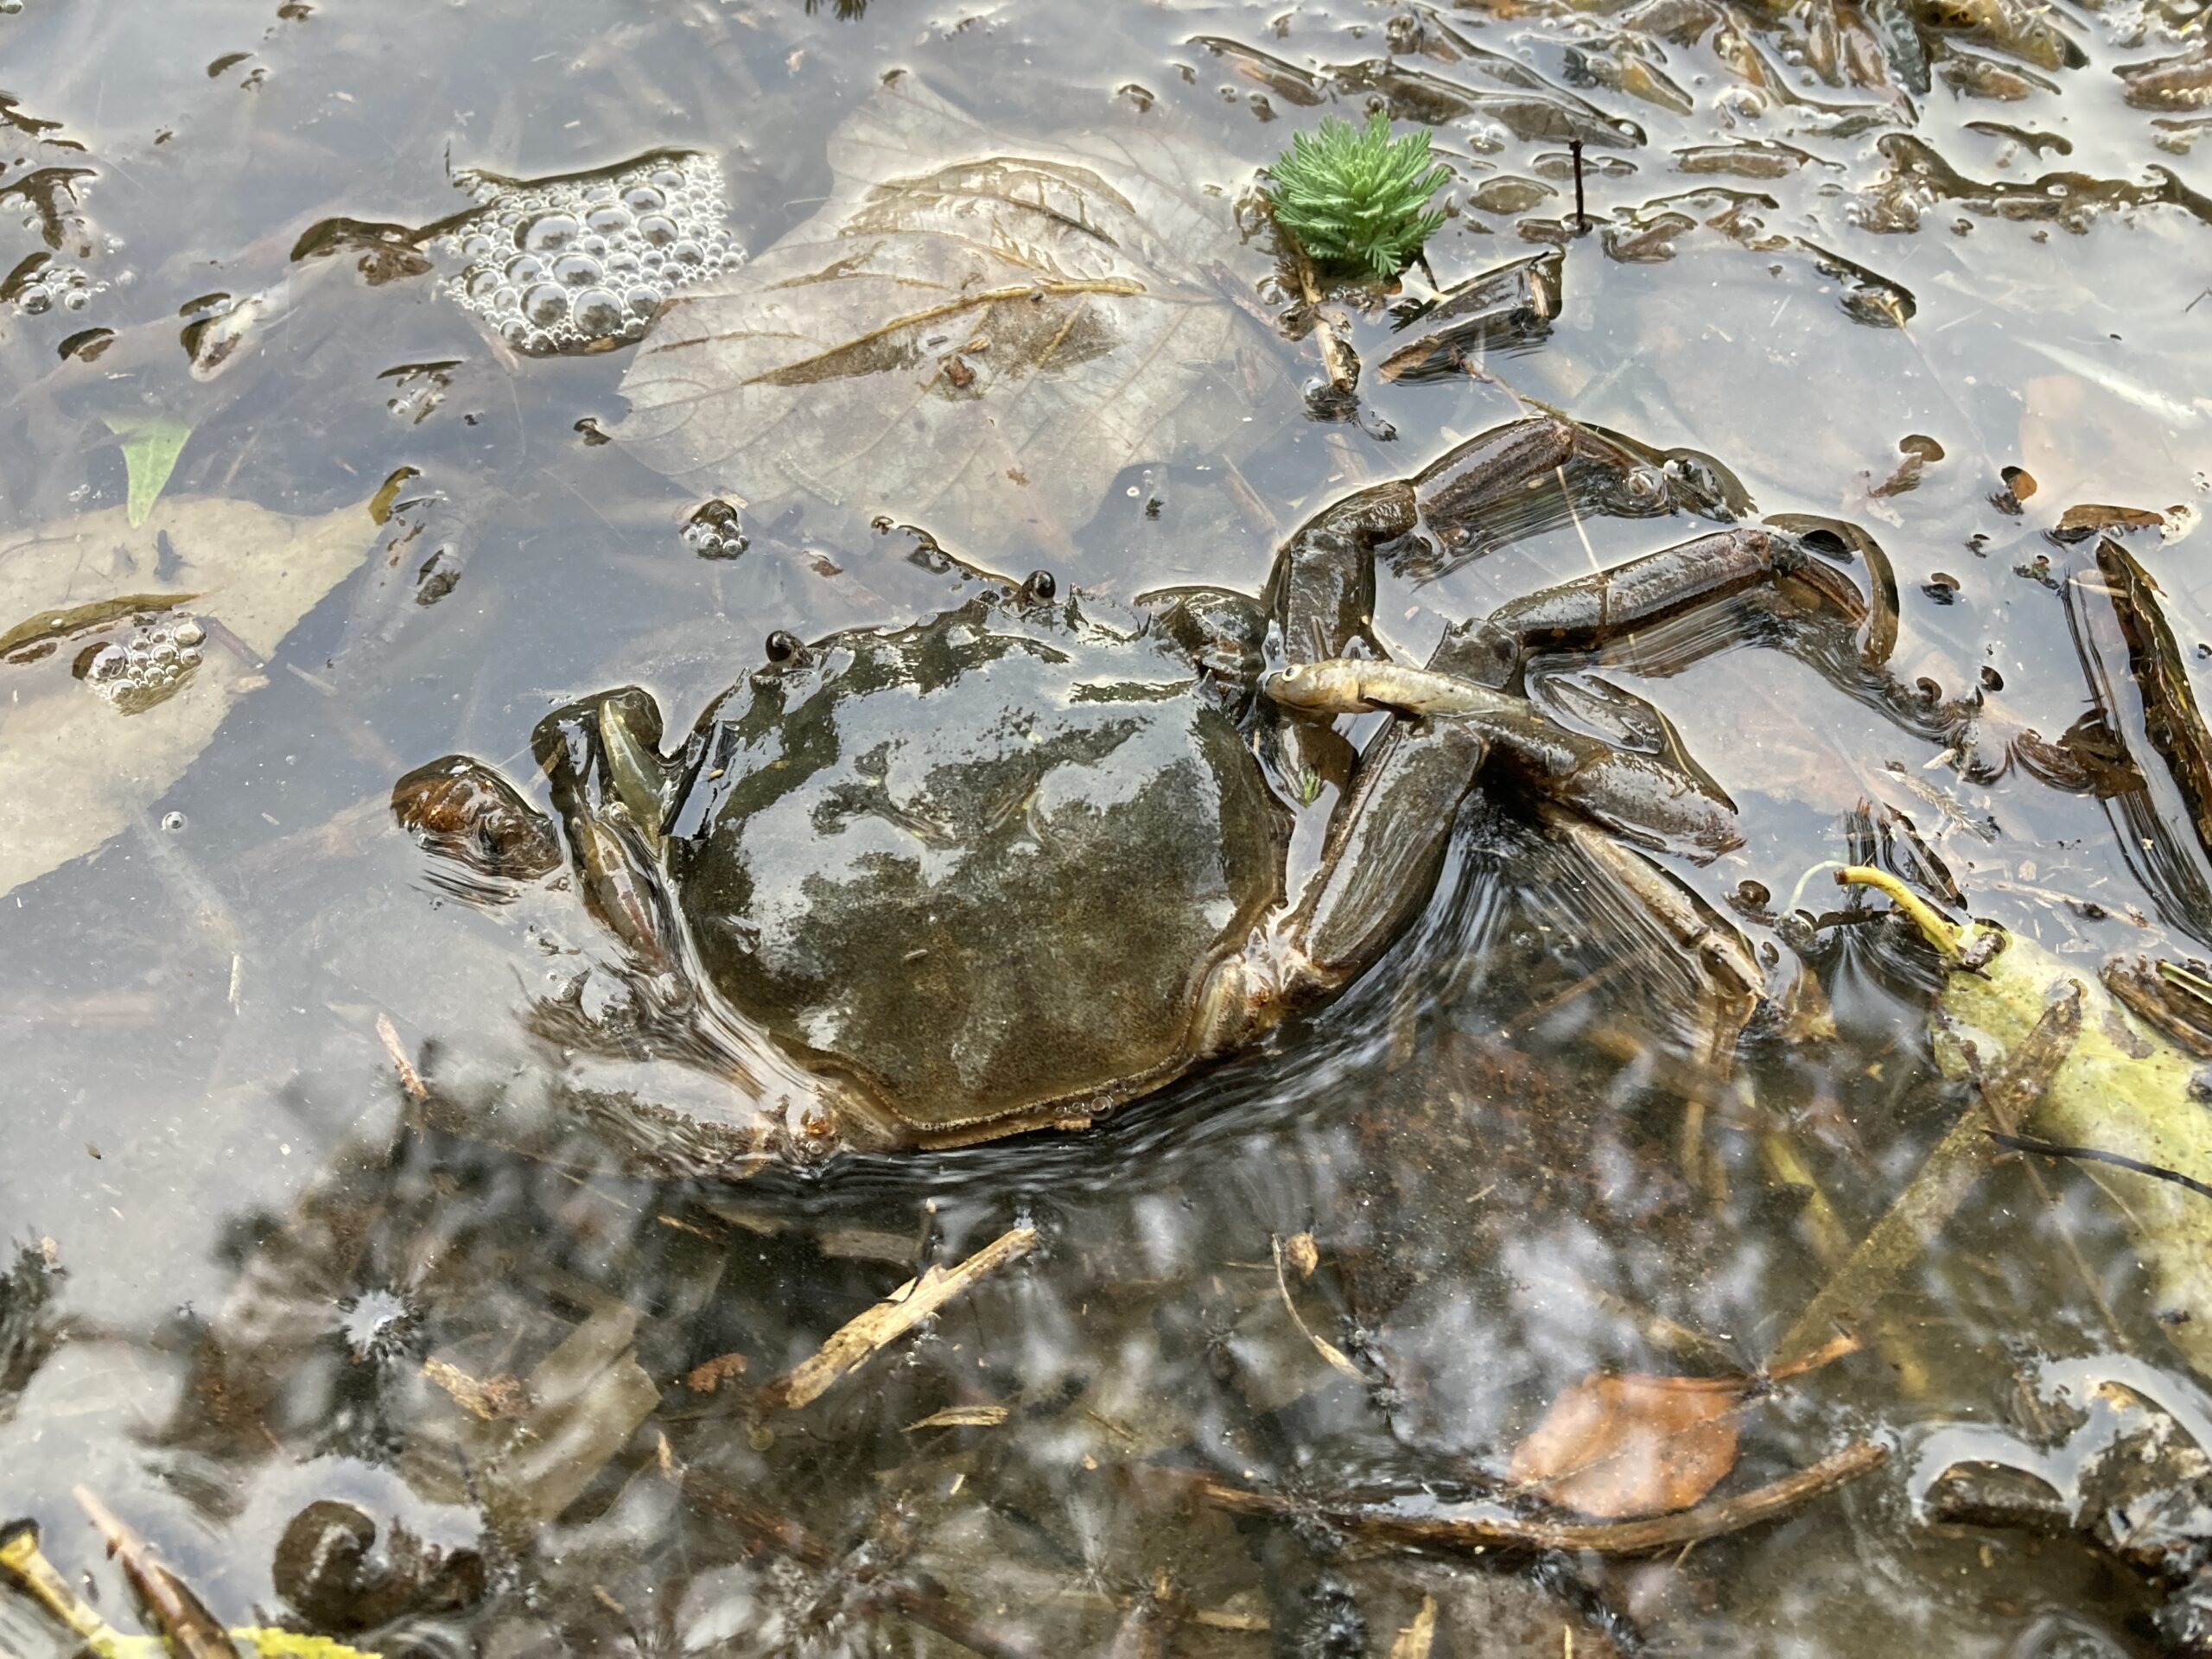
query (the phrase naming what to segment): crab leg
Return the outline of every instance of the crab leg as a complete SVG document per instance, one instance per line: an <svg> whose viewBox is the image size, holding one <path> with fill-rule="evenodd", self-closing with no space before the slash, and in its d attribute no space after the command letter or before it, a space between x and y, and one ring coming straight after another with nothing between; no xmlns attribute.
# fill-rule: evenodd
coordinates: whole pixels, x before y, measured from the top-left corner
<svg viewBox="0 0 2212 1659"><path fill-rule="evenodd" d="M1867 613L1867 601L1842 572L1809 551L1799 537L1748 525L1718 532L1637 558L1606 571L1560 584L1500 607L1486 620L1528 648L1596 650L1630 632L1659 625L1698 607L1726 601L1781 576L1797 578L1856 622Z"/></svg>
<svg viewBox="0 0 2212 1659"><path fill-rule="evenodd" d="M1289 667L1268 676L1263 690L1279 703L1311 713L1344 713L1389 709L1439 724L1462 724L1476 733L1499 760L1527 784L1621 836L1705 861L1740 843L1732 802L1709 781L1656 755L1621 748L1551 721L1521 698L1430 670L1346 659ZM1363 770L1395 760L1388 733L1363 760Z"/></svg>
<svg viewBox="0 0 2212 1659"><path fill-rule="evenodd" d="M1333 819L1321 865L1289 921L1291 934L1305 961L1300 976L1309 986L1327 988L1346 982L1373 963L1428 903L1442 866L1455 814L1483 766L1488 747L1483 735L1466 721L1442 721L1391 728L1363 756L1351 796Z"/></svg>
<svg viewBox="0 0 2212 1659"><path fill-rule="evenodd" d="M1565 521L1576 511L1639 518L1686 508L1725 521L1751 510L1742 486L1711 459L1688 450L1659 451L1546 410L1484 431L1459 445L1411 478L1371 486L1326 505L1293 534L1280 550L1264 601L1282 627L1285 651L1294 663L1337 657L1369 632L1374 600L1373 557L1387 547L1393 569L1405 575L1437 563L1440 543L1445 566Z"/></svg>
<svg viewBox="0 0 2212 1659"><path fill-rule="evenodd" d="M1689 449L1662 451L1546 410L1475 435L1432 463L1414 478L1423 528L1442 546L1444 568L1566 522L1579 512L1619 517L1645 517L1685 509L1726 522L1751 511L1751 504L1741 484L1716 461ZM1409 544L1407 556L1392 558L1393 568L1407 574L1425 561L1421 550Z"/></svg>
<svg viewBox="0 0 2212 1659"><path fill-rule="evenodd" d="M1370 486L1332 503L1303 524L1279 550L1262 601L1281 630L1283 649L1291 662L1317 661L1342 656L1356 639L1372 643L1371 626L1376 594L1374 548L1411 531L1418 519L1418 504L1414 486L1402 480Z"/></svg>
<svg viewBox="0 0 2212 1659"><path fill-rule="evenodd" d="M533 733L532 747L549 779L555 804L568 833L585 906L652 971L665 971L677 958L677 923L656 868L652 849L661 830L656 801L661 721L657 703L643 690L631 686L563 707L544 717Z"/></svg>
<svg viewBox="0 0 2212 1659"><path fill-rule="evenodd" d="M1571 462L1592 462L1605 480L1599 493L1623 503L1629 512L1657 512L1669 506L1667 483L1662 473L1622 445L1574 422L1546 411L1484 431L1454 448L1415 476L1425 522L1449 544L1459 545L1491 525L1485 523L1505 509L1508 516L1529 489Z"/></svg>

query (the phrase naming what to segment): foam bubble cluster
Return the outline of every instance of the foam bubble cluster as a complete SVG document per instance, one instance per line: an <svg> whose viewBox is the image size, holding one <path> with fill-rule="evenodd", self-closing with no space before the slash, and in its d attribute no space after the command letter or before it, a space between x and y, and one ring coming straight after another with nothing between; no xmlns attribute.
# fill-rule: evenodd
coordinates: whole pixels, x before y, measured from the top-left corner
<svg viewBox="0 0 2212 1659"><path fill-rule="evenodd" d="M662 304L676 292L743 261L724 223L727 210L721 170L715 157L691 152L661 152L640 161L593 174L524 181L469 173L455 176L482 204L482 209L442 236L440 250L462 267L446 284L450 296L488 323L515 351L534 356L601 351L641 338Z"/></svg>
<svg viewBox="0 0 2212 1659"><path fill-rule="evenodd" d="M134 714L155 706L178 690L200 664L207 635L204 625L187 613L142 614L130 636L90 647L76 660L75 671L85 684L124 714Z"/></svg>
<svg viewBox="0 0 2212 1659"><path fill-rule="evenodd" d="M10 274L10 281L0 285L0 299L10 298L25 315L43 315L58 308L70 312L81 311L94 296L107 289L108 283L94 278L81 268L43 260L35 267Z"/></svg>
<svg viewBox="0 0 2212 1659"><path fill-rule="evenodd" d="M681 531L683 541L702 558L732 559L745 552L750 542L742 531L739 512L732 504L718 498L707 500L687 518Z"/></svg>

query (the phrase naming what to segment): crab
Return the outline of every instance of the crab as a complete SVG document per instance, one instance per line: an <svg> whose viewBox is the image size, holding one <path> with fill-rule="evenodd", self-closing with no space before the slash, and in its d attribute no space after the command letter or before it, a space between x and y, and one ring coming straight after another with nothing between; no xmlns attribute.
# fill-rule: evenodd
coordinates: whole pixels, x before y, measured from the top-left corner
<svg viewBox="0 0 2212 1659"><path fill-rule="evenodd" d="M1548 674L1532 695L1529 661L1582 654L1706 607L1754 596L1765 615L1821 617L1864 641L1877 612L1866 543L1821 522L1741 524L1742 491L1702 456L1655 452L1547 414L1476 436L1414 478L1368 487L1325 507L1283 544L1262 594L1182 587L1119 605L1035 574L1016 582L938 556L957 601L905 627L852 629L811 642L772 633L762 662L708 707L671 754L653 698L630 686L561 707L538 723L532 744L561 819L582 906L610 932L662 1032L765 1094L764 1076L810 1079L805 1102L683 1130L736 1162L780 1151L944 1147L1094 1121L1203 1065L1252 1047L1290 1013L1324 1002L1370 969L1431 901L1459 806L1478 787L1525 799L1640 846L1703 862L1738 843L1734 808L1651 706L1600 679ZM1435 563L1554 476L1618 512L1697 512L1718 522L1707 534L1525 598L1448 631L1426 668L1392 663L1371 628L1377 558ZM543 875L558 855L543 818L488 766L448 755L401 780L394 810L427 846L509 882ZM1340 716L1389 714L1332 796L1315 769ZM1296 881L1290 852L1301 816L1325 814L1318 861Z"/></svg>

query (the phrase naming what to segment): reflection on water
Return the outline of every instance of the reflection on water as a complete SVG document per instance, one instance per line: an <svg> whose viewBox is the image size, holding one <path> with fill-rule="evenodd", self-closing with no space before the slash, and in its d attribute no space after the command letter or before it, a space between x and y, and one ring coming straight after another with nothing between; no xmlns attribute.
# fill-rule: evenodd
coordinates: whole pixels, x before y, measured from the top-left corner
<svg viewBox="0 0 2212 1659"><path fill-rule="evenodd" d="M1974 1100L1929 1054L1940 965L1833 868L1875 864L2078 967L2212 952L2205 745L2194 690L2212 634L2204 577L2207 61L2187 8L1897 3L1094 8L484 4L413 10L215 0L153 12L31 0L0 9L0 808L23 880L0 899L9 1157L0 1162L0 1513L35 1517L48 1557L124 1630L130 1592L71 1494L80 1484L145 1536L224 1624L292 1622L384 1652L1562 1653L2139 1653L2188 1636L2191 1474L2160 1488L2183 1543L2158 1560L2051 1503L2107 1492L2105 1446L2203 1432L2208 1409L2117 1209L2071 1159L1998 1159L1858 1324L1859 1351L1770 1387L1747 1385ZM1335 1004L1091 1131L715 1182L641 1175L594 1125L718 1107L715 1078L648 1056L565 1053L528 1019L594 947L556 890L485 909L391 824L392 784L441 754L481 754L543 801L524 744L546 710L605 685L643 685L678 727L760 662L766 636L908 622L937 590L876 512L963 545L957 519L804 484L798 429L721 434L785 471L671 485L625 435L630 257L791 270L869 172L832 151L887 80L939 98L983 135L957 162L1073 154L1119 194L1117 258L1164 270L1146 215L1192 215L1172 269L1249 361L1179 360L1196 419L1054 475L1054 513L964 526L969 540L1116 596L1198 581L1256 591L1284 535L1352 488L1414 474L1477 433L1582 435L1445 537L1385 557L1374 628L1394 657L1422 661L1452 622L1712 528L1671 512L1851 526L1889 569L1894 639L1817 637L1768 606L1530 670L1530 694L1567 726L1688 756L1738 808L1744 845L1666 887L1497 788L1463 810L1435 903ZM1888 1462L1775 1521L1661 1554L1376 1548L1374 1513L1542 1517L1509 1476L1515 1446L1593 1371L1720 1380L1738 1438L1711 1503L1744 1497L1870 1440ZM1236 199L1292 129L1370 107L1436 126L1453 214L1393 310L1279 274ZM490 269L453 192L529 181L560 240ZM2194 971L2138 967L2119 991L2174 1052L2195 1052ZM652 202L543 194L718 168L666 238ZM994 372L981 330L931 347L938 419ZM0 1648L66 1652L59 1624L6 1596ZM1232 1514L1205 1483L1331 1507L1300 1519ZM101 692L133 651L175 694L144 707ZM880 1310L906 1281L944 1305L916 1330Z"/></svg>

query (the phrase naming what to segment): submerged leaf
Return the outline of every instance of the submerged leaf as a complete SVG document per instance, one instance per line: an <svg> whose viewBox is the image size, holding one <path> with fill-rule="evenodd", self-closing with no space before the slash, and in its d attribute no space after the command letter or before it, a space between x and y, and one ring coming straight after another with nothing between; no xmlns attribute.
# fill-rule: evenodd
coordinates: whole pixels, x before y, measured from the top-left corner
<svg viewBox="0 0 2212 1659"><path fill-rule="evenodd" d="M2080 998L2079 1032L2020 1127L2068 1153L2117 1205L2150 1282L2158 1323L2199 1374L2212 1377L2212 1134L2207 1134L2208 1112L2196 1094L2199 1062L2114 998L2104 985L2032 940L1979 922L1957 929L1883 871L1853 868L1840 879L1878 887L1906 912L1949 968L1932 1022L1936 1058L1950 1076L1965 1074L1970 1052L1987 1069L2021 1050L2056 997Z"/></svg>
<svg viewBox="0 0 2212 1659"><path fill-rule="evenodd" d="M1614 1521L1663 1514L1693 1506L1731 1471L1738 1457L1738 1431L1735 1415L1749 1389L1748 1380L1685 1378L1645 1375L1595 1373L1565 1390L1511 1456L1510 1477L1557 1505Z"/></svg>
<svg viewBox="0 0 2212 1659"><path fill-rule="evenodd" d="M1064 147L1010 143L903 76L855 112L830 145L837 185L824 208L749 265L675 301L622 383L632 412L615 434L655 468L704 493L742 496L765 518L803 501L827 520L810 529L855 531L880 512L926 524L946 544L983 562L1065 539L1089 517L1123 467L1192 447L1211 454L1247 448L1255 429L1245 419L1281 374L1266 340L1212 285L1207 268L1237 257L1236 230L1204 151L1146 134L1084 134Z"/></svg>
<svg viewBox="0 0 2212 1659"><path fill-rule="evenodd" d="M374 528L356 505L315 518L294 518L244 501L190 498L161 503L143 526L132 526L125 510L112 509L0 536L0 625L20 647L0 668L0 894L98 848L167 791L211 738L231 707L259 677L252 672L302 615L367 554ZM62 638L132 639L136 619L151 615L167 635L204 617L253 658L208 639L200 667L178 675L173 690L133 714L72 671L96 645L57 649Z"/></svg>
<svg viewBox="0 0 2212 1659"><path fill-rule="evenodd" d="M121 442L128 474L127 523L133 530L143 525L167 483L192 429L189 423L165 415L108 417L103 421Z"/></svg>

